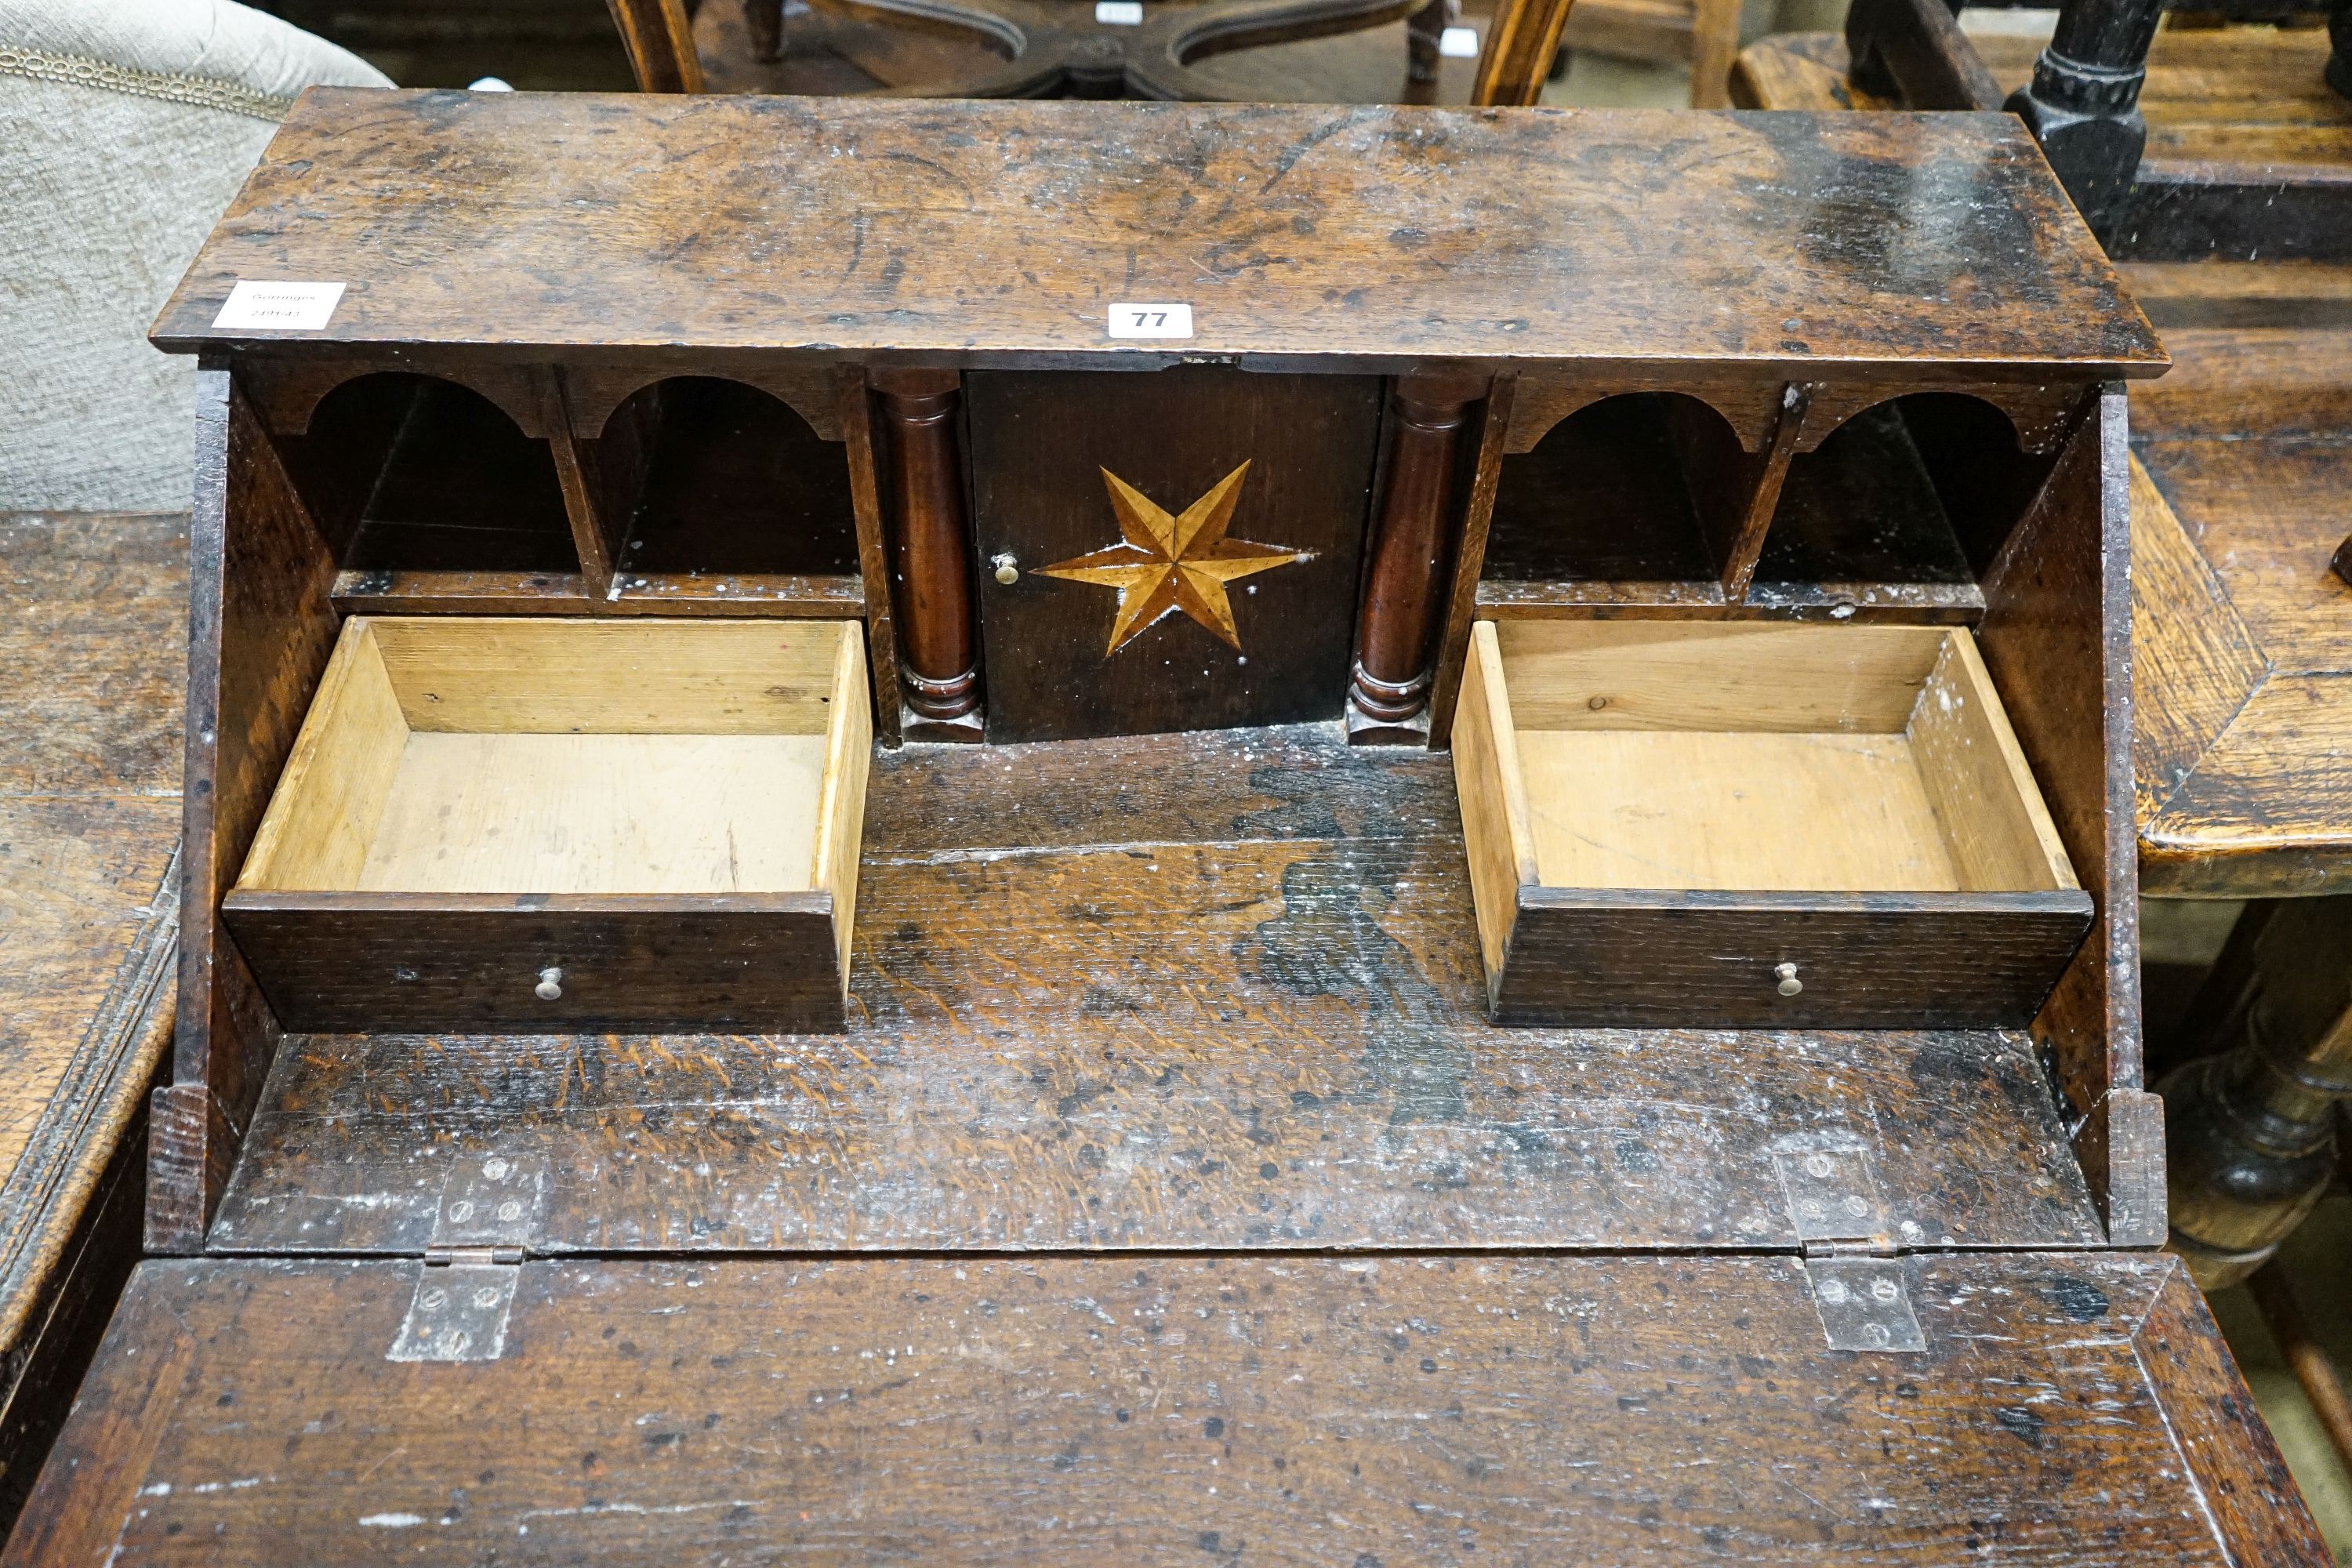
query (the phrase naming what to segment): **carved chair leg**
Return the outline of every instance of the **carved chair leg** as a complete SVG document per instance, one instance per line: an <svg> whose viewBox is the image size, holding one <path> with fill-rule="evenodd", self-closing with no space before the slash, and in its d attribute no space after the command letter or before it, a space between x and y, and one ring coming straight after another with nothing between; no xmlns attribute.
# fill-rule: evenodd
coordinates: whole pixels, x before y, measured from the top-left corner
<svg viewBox="0 0 2352 1568"><path fill-rule="evenodd" d="M2062 7L2055 34L2036 64L2030 84L2011 94L2004 107L2024 120L2064 187L2093 228L2104 237L2124 216L2147 135L2137 104L2148 53L2160 16L2160 0L2071 0Z"/></svg>
<svg viewBox="0 0 2352 1568"><path fill-rule="evenodd" d="M2221 1051L2184 1065L2158 1086L2167 1104L2171 1245L2206 1289L2236 1282L2265 1262L2315 1204L2336 1169L2338 1104L2352 1096L2352 898L2294 900L2277 904L2256 939L2245 1004L2215 1009L2230 1021Z"/></svg>

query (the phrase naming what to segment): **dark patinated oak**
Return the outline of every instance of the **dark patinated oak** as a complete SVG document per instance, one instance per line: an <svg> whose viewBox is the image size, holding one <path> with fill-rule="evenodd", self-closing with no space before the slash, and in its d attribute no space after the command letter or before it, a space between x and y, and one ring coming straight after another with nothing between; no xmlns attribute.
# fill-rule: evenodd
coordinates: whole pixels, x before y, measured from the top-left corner
<svg viewBox="0 0 2352 1568"><path fill-rule="evenodd" d="M185 521L178 516L1 515L0 704L0 1530L22 1503L138 1249L148 1090L167 1051L172 1024L186 550Z"/></svg>
<svg viewBox="0 0 2352 1568"><path fill-rule="evenodd" d="M459 1156L528 1150L547 1167L535 1247L544 1249L783 1250L1793 1247L1773 1153L1828 1145L1868 1151L1897 1234L1925 1245L2097 1246L2101 1221L2021 1032L1510 1030L1488 1024L1452 773L1444 755L1352 749L1327 726L1012 747L909 749L877 758L871 782L846 1037L289 1037L209 1239L235 1250L412 1252L425 1245L448 1164Z"/></svg>
<svg viewBox="0 0 2352 1568"><path fill-rule="evenodd" d="M1967 375L2035 363L2074 378L2158 374L2162 352L2018 126L1992 117L1813 117L1061 102L988 106L861 100L315 91L303 100L157 322L158 344L184 351L224 342L210 324L236 279L341 279L350 288L324 332L232 338L312 356L365 345L592 347L604 355L692 343L713 363L735 351L803 349L876 363L927 355L960 363L1161 363L1172 355L1315 357L1320 367L1404 368L1426 359L1776 365L1794 374L1893 356L1907 376ZM1181 345L1108 340L1108 303L1189 300L1196 336ZM430 166L436 200L406 195L411 171Z"/></svg>
<svg viewBox="0 0 2352 1568"><path fill-rule="evenodd" d="M999 1564L1660 1563L1911 1564L2018 1557L2059 1567L2321 1563L2326 1556L2182 1266L2167 1257L1945 1257L1907 1264L1927 1349L1898 1359L1822 1350L1799 1265L1776 1258L1325 1258L609 1261L526 1265L500 1360L457 1368L386 1361L416 1266L387 1262L206 1260L150 1264L132 1288L74 1437L45 1480L38 1527L11 1542L8 1563L297 1564L431 1562L695 1565L767 1561Z"/></svg>

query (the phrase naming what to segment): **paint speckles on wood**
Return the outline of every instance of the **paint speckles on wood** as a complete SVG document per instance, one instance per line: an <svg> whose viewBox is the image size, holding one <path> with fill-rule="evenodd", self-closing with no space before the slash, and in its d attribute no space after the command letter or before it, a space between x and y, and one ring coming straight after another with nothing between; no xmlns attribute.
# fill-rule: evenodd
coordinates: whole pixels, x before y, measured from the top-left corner
<svg viewBox="0 0 2352 1568"><path fill-rule="evenodd" d="M2049 364L2074 378L2160 373L2163 353L2020 125L1995 116L1735 116L1157 103L937 103L887 100L361 92L320 88L300 103L157 323L157 342L183 353L216 339L210 323L236 278L338 278L353 283L326 331L270 345L298 354L356 344L530 342L583 348L820 349L839 354L1053 353L1059 362L1155 352L1107 339L1105 309L1115 300L1189 301L1196 326L1185 355L1297 354L1308 321L1318 356L1407 371L1421 359L1906 361L1905 368ZM434 171L430 199L419 199L416 170ZM982 273L1019 286L973 289Z"/></svg>
<svg viewBox="0 0 2352 1568"><path fill-rule="evenodd" d="M1790 1245L1793 1235L1770 1162L1775 1140L1828 1136L1866 1146L1914 1240L2042 1246L2095 1243L2095 1222L2025 1038L2016 1034L1504 1031L1488 1026L1454 796L1445 757L1350 751L1335 726L1112 740L1032 748L911 748L877 760L867 815L848 1037L302 1037L283 1052L212 1244L267 1250L421 1248L446 1164L460 1150L542 1149L549 1170L543 1248L1590 1247Z"/></svg>
<svg viewBox="0 0 2352 1568"><path fill-rule="evenodd" d="M816 1563L1349 1564L1570 1561L1874 1565L1978 1561L1988 1550L2067 1568L2120 1562L2221 1565L2227 1559L2178 1444L2210 1476L2219 1408L2248 1396L2225 1359L2165 1353L2210 1324L2167 1258L1976 1256L1906 1263L1927 1350L1896 1357L1826 1351L1801 1264L1791 1258L1046 1259L530 1263L523 1268L501 1359L457 1369L387 1362L415 1265L228 1259L148 1265L124 1310L81 1432L108 1447L69 1448L37 1503L53 1505L76 1483L93 1542L153 1564L366 1563L409 1559L624 1564L741 1563L787 1552ZM123 1347L203 1343L201 1375L163 1379ZM2266 1563L2323 1562L2277 1528Z"/></svg>

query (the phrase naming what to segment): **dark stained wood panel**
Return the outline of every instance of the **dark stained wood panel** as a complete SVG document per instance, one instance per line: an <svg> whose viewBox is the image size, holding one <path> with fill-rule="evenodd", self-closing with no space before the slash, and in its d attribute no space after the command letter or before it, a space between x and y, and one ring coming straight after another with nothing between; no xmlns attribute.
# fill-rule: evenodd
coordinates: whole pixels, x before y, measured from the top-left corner
<svg viewBox="0 0 2352 1568"><path fill-rule="evenodd" d="M1336 720L1346 695L1360 570L1381 422L1381 384L1373 377L1248 374L1222 367L1181 367L1145 375L974 372L965 382L990 741L1021 742ZM1187 526L1195 510L1222 496L1223 513ZM1014 582L997 581L992 563L1013 563Z"/></svg>
<svg viewBox="0 0 2352 1568"><path fill-rule="evenodd" d="M868 787L848 1037L299 1037L287 1042L209 1245L267 1251L420 1251L450 1162L462 1152L530 1152L547 1169L538 1245L550 1250L1538 1247L1616 1247L1794 1245L1772 1150L1822 1139L1867 1149L1900 1234L1920 1245L2097 1246L2100 1229L2028 1039L2019 1032L1544 1031L1489 1026L1450 765L1444 755L1349 749L1335 725L1013 747L915 747L877 756Z"/></svg>
<svg viewBox="0 0 2352 1568"><path fill-rule="evenodd" d="M316 89L298 107L157 324L157 342L182 352L218 340L212 321L236 279L339 280L349 288L324 331L275 335L289 353L391 345L540 345L625 353L639 348L803 349L856 356L1054 354L1070 363L1291 354L1397 370L1426 358L1770 364L1815 379L1822 363L1900 357L1905 375L2042 364L2077 374L2157 374L2163 354L2020 125L2002 116L1772 116L1076 102L945 103L732 97L404 93ZM1196 324L1190 341L1108 339L1107 307L1117 301L1185 301Z"/></svg>
<svg viewBox="0 0 2352 1568"><path fill-rule="evenodd" d="M661 1260L526 1264L499 1360L442 1366L385 1359L418 1276L415 1263L213 1259L146 1265L7 1563L347 1564L405 1562L698 1565L771 1561L988 1564L1773 1563L1886 1568L2012 1559L2052 1566L2326 1563L2209 1318L2169 1257L1943 1256L1903 1262L1927 1348L1904 1354L1827 1351L1801 1265L1794 1258Z"/></svg>

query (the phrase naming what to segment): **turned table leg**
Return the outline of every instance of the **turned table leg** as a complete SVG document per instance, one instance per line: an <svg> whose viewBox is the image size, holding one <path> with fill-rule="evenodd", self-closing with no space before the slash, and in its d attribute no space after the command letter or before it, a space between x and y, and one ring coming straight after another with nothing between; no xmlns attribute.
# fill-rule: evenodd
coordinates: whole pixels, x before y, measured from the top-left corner
<svg viewBox="0 0 2352 1568"><path fill-rule="evenodd" d="M2004 107L2025 121L2068 194L2095 231L2104 236L2124 215L2146 142L2147 129L2137 106L2148 52L2161 13L2160 0L2071 0L2062 7L2054 37L2037 60L2030 84L2011 94Z"/></svg>
<svg viewBox="0 0 2352 1568"><path fill-rule="evenodd" d="M2293 900L2249 909L2247 919L2263 919L2243 1005L2223 1008L2225 1048L2175 1070L2158 1087L2167 1105L2171 1248L2186 1258L2200 1283L2209 1289L2235 1282L2263 1264L2324 1193L2336 1163L2337 1106L2352 1094L2352 898Z"/></svg>

